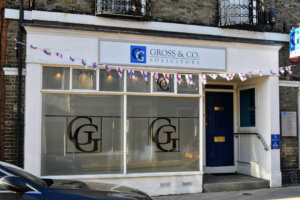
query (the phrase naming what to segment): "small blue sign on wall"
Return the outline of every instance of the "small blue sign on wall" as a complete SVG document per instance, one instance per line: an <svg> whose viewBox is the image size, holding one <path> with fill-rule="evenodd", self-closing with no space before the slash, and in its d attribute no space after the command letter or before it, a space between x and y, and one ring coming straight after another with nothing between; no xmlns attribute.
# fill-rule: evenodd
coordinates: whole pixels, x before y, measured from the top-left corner
<svg viewBox="0 0 300 200"><path fill-rule="evenodd" d="M297 29L292 29L290 32L290 58L296 57L300 56L300 28L295 28Z"/></svg>
<svg viewBox="0 0 300 200"><path fill-rule="evenodd" d="M142 63L146 64L146 46L137 46L131 45L131 63Z"/></svg>
<svg viewBox="0 0 300 200"><path fill-rule="evenodd" d="M272 134L271 137L271 149L280 149L280 135L278 134L274 135L276 134Z"/></svg>

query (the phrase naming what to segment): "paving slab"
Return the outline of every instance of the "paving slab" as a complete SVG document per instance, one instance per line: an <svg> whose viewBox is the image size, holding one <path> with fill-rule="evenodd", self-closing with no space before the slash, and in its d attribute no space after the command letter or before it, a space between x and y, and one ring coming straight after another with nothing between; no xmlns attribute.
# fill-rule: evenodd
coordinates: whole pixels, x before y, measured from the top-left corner
<svg viewBox="0 0 300 200"><path fill-rule="evenodd" d="M234 199L243 200L300 200L300 186L296 187L273 188L272 188L252 190L234 191L228 192L221 192L203 193L191 194L177 195L163 196L153 197L154 200L236 200Z"/></svg>
<svg viewBox="0 0 300 200"><path fill-rule="evenodd" d="M236 174L205 174L203 180L203 191L206 192L214 192L231 191L248 190L253 189L257 189L268 188L270 184L268 180L266 180L249 176L235 173Z"/></svg>

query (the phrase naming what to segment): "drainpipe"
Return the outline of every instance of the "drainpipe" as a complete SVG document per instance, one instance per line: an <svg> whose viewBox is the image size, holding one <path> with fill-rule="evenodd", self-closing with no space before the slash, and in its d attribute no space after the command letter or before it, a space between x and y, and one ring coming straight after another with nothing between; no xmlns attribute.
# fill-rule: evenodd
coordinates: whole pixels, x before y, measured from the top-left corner
<svg viewBox="0 0 300 200"><path fill-rule="evenodd" d="M21 122L22 118L21 108L22 104L22 71L23 67L22 66L23 48L22 44L18 43L17 42L18 58L18 88L17 107L17 121L16 126L17 124L16 139L16 153L17 165L21 167L22 164L21 159L20 146L20 142L22 131L22 126ZM23 42L23 25L24 15L23 0L20 0L19 17L19 25L18 40L19 42Z"/></svg>
<svg viewBox="0 0 300 200"><path fill-rule="evenodd" d="M4 62L2 62L3 56L2 47L3 43L2 36L3 38L4 19L4 6L5 8L4 4L3 7L1 10L1 21L0 40L0 82L1 89L0 87L1 94L0 105L0 160L3 160L3 156L4 150L3 145L4 147L4 125L5 119L4 121L5 111L5 80L3 68L4 64ZM4 37L6 37L5 35Z"/></svg>

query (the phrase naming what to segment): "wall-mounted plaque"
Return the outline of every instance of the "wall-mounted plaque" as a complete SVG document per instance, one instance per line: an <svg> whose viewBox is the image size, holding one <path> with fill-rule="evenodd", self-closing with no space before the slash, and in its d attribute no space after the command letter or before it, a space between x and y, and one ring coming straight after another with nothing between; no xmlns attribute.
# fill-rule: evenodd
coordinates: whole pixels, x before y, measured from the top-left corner
<svg viewBox="0 0 300 200"><path fill-rule="evenodd" d="M297 113L295 112L282 112L281 115L281 132L282 136L297 136Z"/></svg>

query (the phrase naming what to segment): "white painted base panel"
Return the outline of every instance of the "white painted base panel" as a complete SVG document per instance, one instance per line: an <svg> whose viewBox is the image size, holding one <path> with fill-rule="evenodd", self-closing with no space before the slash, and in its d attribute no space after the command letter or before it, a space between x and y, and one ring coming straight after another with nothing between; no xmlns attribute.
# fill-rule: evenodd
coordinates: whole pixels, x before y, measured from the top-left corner
<svg viewBox="0 0 300 200"><path fill-rule="evenodd" d="M234 166L224 166L220 167L205 167L204 169L204 173L210 174L213 173L235 173L237 170L238 169Z"/></svg>
<svg viewBox="0 0 300 200"><path fill-rule="evenodd" d="M116 178L94 179L86 179L83 181L94 182L99 182L106 183L119 184L127 186L138 189L152 196L165 195L175 194L196 193L201 193L203 190L203 175L192 175L188 176L178 176L156 177L144 177L122 178Z"/></svg>

